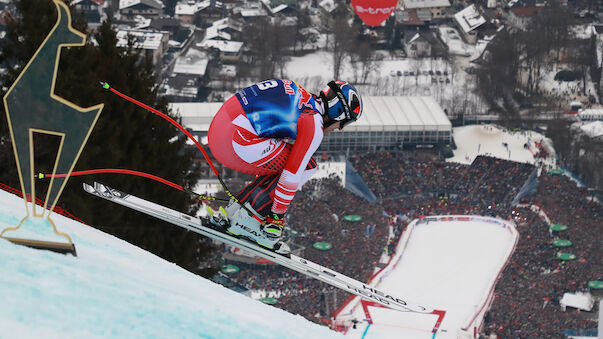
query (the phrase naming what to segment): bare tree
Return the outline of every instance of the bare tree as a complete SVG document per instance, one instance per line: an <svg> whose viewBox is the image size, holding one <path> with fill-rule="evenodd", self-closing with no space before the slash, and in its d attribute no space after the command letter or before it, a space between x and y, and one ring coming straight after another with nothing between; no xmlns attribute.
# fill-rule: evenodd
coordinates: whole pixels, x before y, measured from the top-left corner
<svg viewBox="0 0 603 339"><path fill-rule="evenodd" d="M596 56L596 38L592 37L591 39L577 39L572 42L568 55L568 63L572 65L574 69L581 73L582 87L585 91L586 87L586 78L590 67L596 67L595 54Z"/></svg>
<svg viewBox="0 0 603 339"><path fill-rule="evenodd" d="M366 83L367 79L371 72L375 72L379 70L381 62L375 55L374 50L368 41L358 41L350 46L349 47L349 53L350 63L352 67L354 76L354 83Z"/></svg>
<svg viewBox="0 0 603 339"><path fill-rule="evenodd" d="M245 43L248 49L247 58L247 63L253 66L249 75L256 75L261 80L272 78L277 76L277 69L282 77L284 73L284 68L293 40L290 39L292 28L287 26L283 26L279 21L274 21L267 18L263 18L256 22L248 24L245 30L247 33Z"/></svg>
<svg viewBox="0 0 603 339"><path fill-rule="evenodd" d="M485 53L484 61L477 75L477 86L482 96L491 107L501 113L503 117L512 118L516 118L518 113L513 104L512 95L517 87L517 71L519 67L517 44L515 37L510 34L506 31L501 31L489 45Z"/></svg>
<svg viewBox="0 0 603 339"><path fill-rule="evenodd" d="M348 23L346 17L340 17L333 21L332 31L333 35L330 50L332 53L333 75L334 79L339 79L344 60L349 53L350 46L354 45L355 32Z"/></svg>

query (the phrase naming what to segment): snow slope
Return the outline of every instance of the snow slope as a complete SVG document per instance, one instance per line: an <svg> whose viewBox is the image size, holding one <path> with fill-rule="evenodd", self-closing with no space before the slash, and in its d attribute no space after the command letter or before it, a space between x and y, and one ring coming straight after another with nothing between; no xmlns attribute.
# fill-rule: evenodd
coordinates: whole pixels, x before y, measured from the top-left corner
<svg viewBox="0 0 603 339"><path fill-rule="evenodd" d="M513 253L518 235L514 225L494 218L475 216L433 216L412 223L406 229L390 267L374 278L377 287L409 298L446 312L435 338L446 339L455 339L459 329L470 329L474 326L479 326L485 305L491 296L492 289L509 256ZM399 312L382 308L372 308L370 312L374 323L370 326L363 322L346 334L350 338L377 339L401 338L410 339L424 339L433 338L432 331L438 316ZM353 311L353 317L357 319L365 319L362 307L356 307Z"/></svg>
<svg viewBox="0 0 603 339"><path fill-rule="evenodd" d="M68 232L77 246L78 257L31 249L0 239L0 338L262 338L322 338L339 337L338 333L312 323L303 318L253 300L193 274L152 254L119 239L53 213L52 218L60 231ZM17 225L25 214L23 199L0 190L0 229Z"/></svg>
<svg viewBox="0 0 603 339"><path fill-rule="evenodd" d="M453 128L453 134L457 147L452 158L447 159L448 162L454 162L466 164L471 164L477 155L487 155L502 159L518 162L534 164L536 160L533 155L538 151L535 143L544 141L545 137L538 133L531 131L524 131L511 133L494 125L469 125L467 126L457 127ZM551 166L554 164L552 159L547 159ZM529 145L528 149L524 148L524 144Z"/></svg>

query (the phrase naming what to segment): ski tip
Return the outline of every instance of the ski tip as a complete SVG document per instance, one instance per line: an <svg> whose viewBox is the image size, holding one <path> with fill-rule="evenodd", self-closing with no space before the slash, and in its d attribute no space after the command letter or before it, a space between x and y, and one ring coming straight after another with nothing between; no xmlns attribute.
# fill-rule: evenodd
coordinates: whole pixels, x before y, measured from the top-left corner
<svg viewBox="0 0 603 339"><path fill-rule="evenodd" d="M225 209L221 206L219 208L220 213L221 213L225 216L227 216L228 215Z"/></svg>
<svg viewBox="0 0 603 339"><path fill-rule="evenodd" d="M112 87L106 82L101 81L100 84L104 89L109 89Z"/></svg>
<svg viewBox="0 0 603 339"><path fill-rule="evenodd" d="M86 183L82 183L84 191L89 192L87 193L91 193L95 192L94 188L90 185Z"/></svg>
<svg viewBox="0 0 603 339"><path fill-rule="evenodd" d="M213 216L215 214L213 209L208 205L205 205L207 210L209 214L209 215Z"/></svg>

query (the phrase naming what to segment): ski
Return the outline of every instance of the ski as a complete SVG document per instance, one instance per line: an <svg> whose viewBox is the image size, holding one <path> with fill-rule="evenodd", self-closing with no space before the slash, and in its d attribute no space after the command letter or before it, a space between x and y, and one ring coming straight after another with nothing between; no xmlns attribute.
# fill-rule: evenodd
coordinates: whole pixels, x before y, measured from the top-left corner
<svg viewBox="0 0 603 339"><path fill-rule="evenodd" d="M247 240L241 239L213 228L207 219L191 216L149 201L120 191L107 186L101 183L95 182L93 186L85 183L83 187L86 192L168 222L172 224L233 246L308 276L319 280L360 297L374 301L386 307L400 311L408 311L422 313L433 313L432 308L414 303L405 299L379 290L364 283L318 264L292 254L281 255Z"/></svg>

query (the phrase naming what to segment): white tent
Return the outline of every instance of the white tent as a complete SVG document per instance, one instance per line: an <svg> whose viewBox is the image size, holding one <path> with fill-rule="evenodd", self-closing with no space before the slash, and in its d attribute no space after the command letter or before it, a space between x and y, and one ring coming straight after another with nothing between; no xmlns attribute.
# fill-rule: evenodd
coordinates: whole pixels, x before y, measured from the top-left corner
<svg viewBox="0 0 603 339"><path fill-rule="evenodd" d="M590 293L569 293L564 293L564 294L560 302L561 307L565 311L567 307L571 307L582 310L587 311L591 311L594 305L594 299Z"/></svg>

